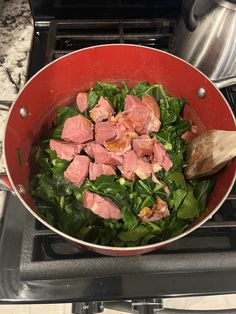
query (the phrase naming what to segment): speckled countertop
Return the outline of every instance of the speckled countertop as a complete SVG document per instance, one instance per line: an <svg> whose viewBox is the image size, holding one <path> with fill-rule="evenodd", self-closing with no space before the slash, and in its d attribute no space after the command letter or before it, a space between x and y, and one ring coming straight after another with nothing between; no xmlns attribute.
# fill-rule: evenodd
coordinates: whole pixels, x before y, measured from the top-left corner
<svg viewBox="0 0 236 314"><path fill-rule="evenodd" d="M1 110L3 106L1 101L14 101L18 93L24 85L26 78L28 65L29 55L31 49L31 45L33 32L33 27L28 0L5 0L3 10L0 19L0 126L0 173L4 171L4 163L2 155L2 147L1 143L3 139L4 132L4 128L7 118L8 112ZM1 218L1 208L5 198L3 191L0 191L0 220Z"/></svg>
<svg viewBox="0 0 236 314"><path fill-rule="evenodd" d="M30 8L27 0L5 0L2 15L0 19L0 96L0 100L14 100L19 91L24 85L26 76L29 53L31 45L33 30Z"/></svg>

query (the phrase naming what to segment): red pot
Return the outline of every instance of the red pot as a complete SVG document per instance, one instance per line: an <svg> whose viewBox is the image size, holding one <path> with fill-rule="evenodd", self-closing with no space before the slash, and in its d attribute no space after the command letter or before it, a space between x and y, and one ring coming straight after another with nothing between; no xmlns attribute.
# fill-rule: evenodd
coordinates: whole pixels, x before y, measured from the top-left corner
<svg viewBox="0 0 236 314"><path fill-rule="evenodd" d="M223 96L211 82L203 74L187 63L165 52L150 48L133 45L117 44L92 47L73 52L49 64L36 74L25 86L18 96L10 111L5 136L4 146L7 174L15 192L25 206L41 223L75 244L103 254L114 255L135 255L155 250L182 237L191 232L209 219L223 203L229 192L234 182L235 177L236 159L218 175L215 188L209 199L206 209L193 225L182 234L166 241L146 246L130 248L123 248L109 247L88 243L72 237L50 226L39 213L32 199L28 193L29 179L29 156L32 145L46 127L50 124L51 114L56 108L71 103L79 91L86 91L92 87L96 81L104 81L108 82L125 81L132 85L142 81L161 83L173 96L185 96L191 105L185 109L184 116L191 119L193 123L199 126L201 131L212 129L235 130L235 118L229 106ZM206 89L206 96L202 99L197 95L200 88ZM22 162L20 166L18 159L19 149L22 154Z"/></svg>

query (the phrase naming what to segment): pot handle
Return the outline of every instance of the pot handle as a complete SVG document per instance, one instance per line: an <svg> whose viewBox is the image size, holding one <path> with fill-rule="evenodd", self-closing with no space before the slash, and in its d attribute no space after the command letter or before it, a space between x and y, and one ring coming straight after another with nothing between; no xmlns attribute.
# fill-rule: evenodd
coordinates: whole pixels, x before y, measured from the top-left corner
<svg viewBox="0 0 236 314"><path fill-rule="evenodd" d="M0 190L3 190L13 192L13 188L6 174L5 173L1 173L0 176Z"/></svg>
<svg viewBox="0 0 236 314"><path fill-rule="evenodd" d="M219 89L233 85L235 85L236 83L236 76L228 78L225 79L217 80L212 80L212 82L215 86L215 87Z"/></svg>
<svg viewBox="0 0 236 314"><path fill-rule="evenodd" d="M195 7L197 2L196 0L184 0L183 3L183 10L182 12L184 21L187 29L191 32L193 32L196 28L198 24L198 20L196 18L194 14Z"/></svg>

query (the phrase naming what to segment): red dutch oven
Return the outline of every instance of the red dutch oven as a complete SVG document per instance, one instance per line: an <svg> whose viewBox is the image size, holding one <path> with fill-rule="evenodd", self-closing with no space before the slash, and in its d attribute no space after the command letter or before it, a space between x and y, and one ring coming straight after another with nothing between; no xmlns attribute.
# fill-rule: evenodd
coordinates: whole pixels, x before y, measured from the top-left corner
<svg viewBox="0 0 236 314"><path fill-rule="evenodd" d="M232 161L230 165L218 174L216 185L209 199L207 206L201 216L182 234L162 242L150 245L130 248L120 248L97 245L74 238L60 231L48 224L40 214L33 200L28 192L30 172L29 158L32 146L50 124L52 119L52 114L57 108L71 103L79 91L87 91L98 81L112 82L121 81L127 82L131 87L137 83L144 81L162 84L172 95L179 97L184 96L191 105L185 108L184 117L189 119L200 128L201 132L211 129L236 130L235 118L230 107L220 92L207 77L189 64L176 57L165 52L150 48L133 45L115 44L86 48L69 54L49 64L30 79L18 96L10 111L5 134L4 147L7 175L16 194L27 209L43 224L63 237L77 245L102 254L123 256L140 254L155 250L188 234L208 220L218 209L224 201L233 185L235 178L236 160ZM199 98L203 88L206 93L204 98ZM18 158L19 150L23 156L20 164Z"/></svg>

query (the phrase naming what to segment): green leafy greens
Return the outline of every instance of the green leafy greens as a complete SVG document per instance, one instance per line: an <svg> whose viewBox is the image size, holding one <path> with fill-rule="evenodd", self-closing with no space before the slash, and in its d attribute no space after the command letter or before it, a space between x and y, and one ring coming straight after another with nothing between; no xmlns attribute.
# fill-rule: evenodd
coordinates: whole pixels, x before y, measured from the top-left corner
<svg viewBox="0 0 236 314"><path fill-rule="evenodd" d="M150 135L156 138L166 149L173 163L172 168L167 172L162 170L155 174L159 182L155 184L150 177L144 180L139 179L133 182L117 176L100 176L94 181L87 180L79 187L64 179L64 173L70 162L58 158L55 152L49 149L49 139L60 139L65 120L80 113L75 103L58 109L56 117L46 135L37 147L35 157L39 170L32 180L30 186L30 194L34 199L40 212L50 224L70 235L86 241L103 245L125 247L144 245L164 240L182 233L201 213L205 208L208 196L214 185L214 180L210 178L188 181L184 177L183 172L186 162L186 153L187 143L180 137L189 127L189 121L184 120L181 115L187 100L170 96L161 85L144 82L137 84L132 90L124 83L119 83L119 85L97 82L93 88L88 92L88 100L89 108L82 114L89 119L89 110L94 107L102 96L112 103L116 113L123 111L125 98L130 93L140 98L146 94L151 95L159 103L161 119L161 128L158 132L154 132ZM82 197L85 189L110 199L121 209L122 220L103 219L82 206ZM140 220L138 214L143 207L153 207L158 197L167 202L171 215L158 221L146 222Z"/></svg>

